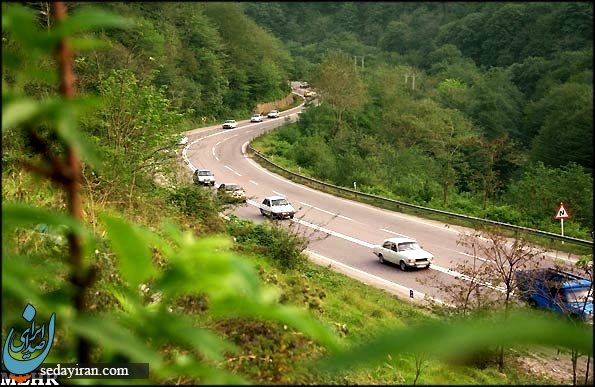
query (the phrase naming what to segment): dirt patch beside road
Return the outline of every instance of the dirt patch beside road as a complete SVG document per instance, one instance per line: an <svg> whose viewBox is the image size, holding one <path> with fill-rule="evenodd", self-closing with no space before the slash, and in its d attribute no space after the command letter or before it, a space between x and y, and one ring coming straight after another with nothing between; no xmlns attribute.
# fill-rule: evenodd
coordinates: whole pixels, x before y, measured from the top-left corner
<svg viewBox="0 0 595 387"><path fill-rule="evenodd" d="M553 384L569 385L573 385L573 373L570 353L558 353L557 349L542 347L537 347L530 352L532 353L517 354L513 359L514 366L520 370L524 370L527 375L538 375L550 378ZM588 383L585 383L585 379L587 367L587 356L581 356L577 362L577 385L593 385L594 366L592 357L590 360L588 378Z"/></svg>

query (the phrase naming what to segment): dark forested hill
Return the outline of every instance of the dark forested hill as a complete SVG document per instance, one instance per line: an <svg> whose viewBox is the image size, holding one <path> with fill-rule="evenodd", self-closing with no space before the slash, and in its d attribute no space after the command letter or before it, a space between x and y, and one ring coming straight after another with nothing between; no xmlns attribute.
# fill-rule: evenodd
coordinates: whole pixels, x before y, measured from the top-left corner
<svg viewBox="0 0 595 387"><path fill-rule="evenodd" d="M220 122L225 119L247 117L258 103L276 100L288 95L290 80L308 80L319 93L322 104L303 117L299 124L279 133L292 151L286 155L305 171L336 184L349 186L356 180L360 188L427 206L434 206L544 229L556 227L546 209L564 201L574 212L573 220L589 231L593 226L593 4L589 2L188 2L108 2L96 3L70 2L71 13L93 5L132 19L132 28L99 31L111 48L88 51L75 59L78 93L98 94L107 102L103 110L87 116L83 125L111 155L114 146L124 152L132 170L142 168L164 137L180 131L180 126ZM47 3L26 3L38 11L40 26L49 26L53 22L46 11ZM27 85L28 90L41 95L49 91L45 85ZM10 72L3 71L3 78L10 81Z"/></svg>
<svg viewBox="0 0 595 387"><path fill-rule="evenodd" d="M299 132L279 133L280 139L298 147L285 156L317 176L348 187L353 180L372 191L427 205L439 198L443 207L460 209L461 195L475 198L488 212L480 215L503 221L545 228L553 221L543 204L572 200L587 229L592 228L593 118L593 4L588 2L545 3L477 2L362 2L280 3L246 2L241 4L248 16L283 41L294 59L293 77L311 81L329 105L298 126ZM490 214L488 199L517 209L512 211L502 208ZM348 101L345 90L353 88L360 81L363 88ZM329 128L325 115L336 124ZM336 75L341 67L345 77Z"/></svg>

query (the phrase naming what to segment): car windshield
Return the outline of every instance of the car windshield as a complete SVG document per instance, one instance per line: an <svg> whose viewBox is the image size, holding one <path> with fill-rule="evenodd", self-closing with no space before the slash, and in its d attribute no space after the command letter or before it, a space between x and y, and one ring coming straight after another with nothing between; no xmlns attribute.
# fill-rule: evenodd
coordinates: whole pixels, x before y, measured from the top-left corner
<svg viewBox="0 0 595 387"><path fill-rule="evenodd" d="M278 206L287 205L288 203L286 199L274 199L276 200L272 200L271 203L272 206Z"/></svg>
<svg viewBox="0 0 595 387"><path fill-rule="evenodd" d="M241 190L241 189L238 185L232 184L228 185L226 185L225 188L226 190L231 191Z"/></svg>
<svg viewBox="0 0 595 387"><path fill-rule="evenodd" d="M589 293L589 288L577 288L579 289L566 290L563 294L563 299L567 302L572 303L579 302L583 303L586 301L593 302L593 295Z"/></svg>
<svg viewBox="0 0 595 387"><path fill-rule="evenodd" d="M399 243L398 247L400 251L407 250L415 250L420 249L420 247L417 243L413 242L407 242L403 243Z"/></svg>
<svg viewBox="0 0 595 387"><path fill-rule="evenodd" d="M234 121L232 120L227 120L226 123L234 123Z"/></svg>
<svg viewBox="0 0 595 387"><path fill-rule="evenodd" d="M210 176L211 174L211 172L209 171L204 170L206 171L199 171L198 174L200 176Z"/></svg>

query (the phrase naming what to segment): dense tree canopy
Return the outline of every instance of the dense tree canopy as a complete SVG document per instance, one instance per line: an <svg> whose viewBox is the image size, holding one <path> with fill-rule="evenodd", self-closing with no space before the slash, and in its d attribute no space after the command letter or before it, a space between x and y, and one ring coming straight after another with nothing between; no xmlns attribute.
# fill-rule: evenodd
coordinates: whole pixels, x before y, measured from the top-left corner
<svg viewBox="0 0 595 387"><path fill-rule="evenodd" d="M110 152L128 152L126 166L133 170L170 143L173 135L197 123L217 123L230 118L246 118L259 103L277 100L287 96L290 80L308 80L319 93L320 106L309 108L295 127L287 126L275 135L282 145L274 152L290 159L313 175L347 186L358 180L361 188L421 204L465 211L475 205L488 212L490 203L522 207L521 194L509 192L515 187L524 187L538 164L555 173L570 168L577 180L593 178L593 5L585 2L549 3L437 2L324 2L320 3L245 2L95 3L133 21L131 29L98 32L109 40L110 50L89 50L75 59L78 92L103 96L109 107L86 116L85 128ZM52 93L45 79L19 86L40 95ZM39 12L39 24L46 28L53 23L42 3L26 3ZM564 199L565 203L585 209L593 190L585 192L588 200ZM8 70L3 70L3 81L11 85L19 83ZM68 3L73 11L87 7L91 3ZM5 139L21 149L25 146L14 136ZM582 218L584 227L592 228L592 219ZM47 67L47 63L39 62L34 66ZM143 143L132 143L142 135ZM543 219L552 218L544 210ZM574 171L581 167L584 175Z"/></svg>

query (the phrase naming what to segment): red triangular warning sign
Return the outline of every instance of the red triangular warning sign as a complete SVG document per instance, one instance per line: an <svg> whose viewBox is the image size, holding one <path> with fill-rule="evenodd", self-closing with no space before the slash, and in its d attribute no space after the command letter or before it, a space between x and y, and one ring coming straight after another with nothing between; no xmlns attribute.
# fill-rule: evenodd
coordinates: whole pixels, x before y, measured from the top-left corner
<svg viewBox="0 0 595 387"><path fill-rule="evenodd" d="M568 212L564 206L563 202L561 202L559 207L554 217L556 219L563 219L570 218L570 216Z"/></svg>

